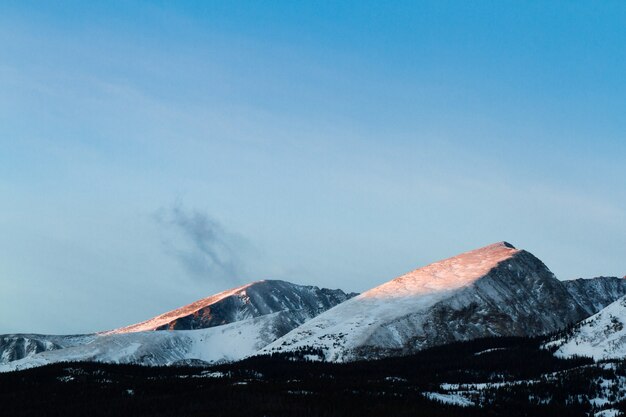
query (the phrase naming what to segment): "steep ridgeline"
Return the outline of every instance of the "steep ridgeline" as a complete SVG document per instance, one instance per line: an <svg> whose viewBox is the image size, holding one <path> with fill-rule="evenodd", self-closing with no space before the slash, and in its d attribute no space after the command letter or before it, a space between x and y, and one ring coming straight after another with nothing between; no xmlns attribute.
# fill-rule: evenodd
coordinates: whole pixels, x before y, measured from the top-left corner
<svg viewBox="0 0 626 417"><path fill-rule="evenodd" d="M114 334L158 330L189 330L209 328L282 311L299 311L299 321L314 317L320 313L356 295L356 293L347 294L342 291L294 284L289 282L277 280L263 280L225 291L155 317L143 322L107 332L105 334Z"/></svg>
<svg viewBox="0 0 626 417"><path fill-rule="evenodd" d="M347 294L340 290L321 289L317 287L297 285L283 281L268 280L256 282L212 296L138 324L115 330L92 335L78 336L12 335L0 336L0 341L4 341L6 348L2 353L0 372L27 368L65 361L92 361L154 365L168 365L178 363L189 363L233 361L252 355L265 346L320 313L352 297L357 294ZM164 329L178 329L173 331L152 331Z"/></svg>
<svg viewBox="0 0 626 417"><path fill-rule="evenodd" d="M626 279L614 277L596 277L598 278L586 279L581 278L573 280L562 281L569 293L573 296L589 315L595 314L605 307L612 303L626 294Z"/></svg>
<svg viewBox="0 0 626 417"><path fill-rule="evenodd" d="M505 241L428 265L374 288L323 313L264 348L265 353L313 348L323 353L324 359L334 361L345 361L411 353L429 347L456 341L489 336L526 336L555 331L588 316L584 308L579 304L541 261L528 252L516 249Z"/></svg>
<svg viewBox="0 0 626 417"><path fill-rule="evenodd" d="M626 358L626 297L622 297L596 314L577 324L574 328L559 335L552 341L547 343L546 347L557 348L555 355L559 357L585 356L592 357L597 360L613 358Z"/></svg>

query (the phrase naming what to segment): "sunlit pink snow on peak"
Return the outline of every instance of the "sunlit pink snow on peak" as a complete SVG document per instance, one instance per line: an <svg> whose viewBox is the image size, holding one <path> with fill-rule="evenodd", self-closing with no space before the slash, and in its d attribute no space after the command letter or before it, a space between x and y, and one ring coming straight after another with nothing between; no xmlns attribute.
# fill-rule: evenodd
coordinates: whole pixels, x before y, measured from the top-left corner
<svg viewBox="0 0 626 417"><path fill-rule="evenodd" d="M102 332L102 334L112 334L129 333L145 331L152 331L175 320L197 312L202 309L215 303L225 298L233 295L239 293L244 296L247 288L251 286L264 281L262 280L249 283L239 287L233 288L197 301L187 305L160 315L143 322L120 328L106 332Z"/></svg>
<svg viewBox="0 0 626 417"><path fill-rule="evenodd" d="M470 284L484 276L500 263L510 258L519 251L512 245L506 242L499 242L443 260L436 262L410 272L364 293L356 298L401 298L414 296L418 294L425 294L456 289Z"/></svg>

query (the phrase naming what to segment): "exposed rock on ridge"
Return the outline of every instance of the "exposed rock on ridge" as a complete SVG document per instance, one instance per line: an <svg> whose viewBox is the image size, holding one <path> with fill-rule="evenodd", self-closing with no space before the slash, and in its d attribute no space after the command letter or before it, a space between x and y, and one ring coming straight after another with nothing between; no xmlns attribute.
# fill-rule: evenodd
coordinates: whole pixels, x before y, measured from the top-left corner
<svg viewBox="0 0 626 417"><path fill-rule="evenodd" d="M540 260L528 252L516 249L506 242L500 242L423 267L366 292L320 315L279 339L264 349L264 352L291 351L306 348L321 350L325 360L342 361L409 353L429 347L456 341L489 336L531 336L555 331L588 316L586 309L578 303L565 287Z"/></svg>
<svg viewBox="0 0 626 417"><path fill-rule="evenodd" d="M626 279L614 277L596 277L598 278L585 279L581 278L573 280L562 281L568 291L573 297L585 310L590 315L594 314L626 294Z"/></svg>
<svg viewBox="0 0 626 417"><path fill-rule="evenodd" d="M301 310L306 317L310 318L356 295L355 293L346 294L340 289L335 290L294 284L289 282L278 280L263 280L225 291L155 317L146 321L107 332L109 334L157 330L193 330L218 326L250 318L257 317L282 311L297 311Z"/></svg>

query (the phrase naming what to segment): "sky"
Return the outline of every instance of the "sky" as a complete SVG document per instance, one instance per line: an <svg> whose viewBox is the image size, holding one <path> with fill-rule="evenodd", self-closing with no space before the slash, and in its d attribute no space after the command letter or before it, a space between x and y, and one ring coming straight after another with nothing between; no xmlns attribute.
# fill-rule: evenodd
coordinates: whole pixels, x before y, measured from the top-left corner
<svg viewBox="0 0 626 417"><path fill-rule="evenodd" d="M431 262L504 239L538 256L561 279L626 274L626 6L623 2L397 1L262 1L93 2L8 0L0 3L0 332L84 333L128 325L226 289L259 279L276 279L360 292Z"/></svg>

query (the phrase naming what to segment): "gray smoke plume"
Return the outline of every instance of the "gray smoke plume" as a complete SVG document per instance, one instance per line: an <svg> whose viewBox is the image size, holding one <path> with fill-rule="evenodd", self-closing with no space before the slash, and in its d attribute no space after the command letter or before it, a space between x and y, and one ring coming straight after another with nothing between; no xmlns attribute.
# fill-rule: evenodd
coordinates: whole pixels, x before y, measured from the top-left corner
<svg viewBox="0 0 626 417"><path fill-rule="evenodd" d="M246 270L245 255L249 252L250 246L246 239L234 233L228 231L216 220L207 214L197 210L188 210L178 205L168 209L160 209L155 216L158 223L165 227L168 236L164 241L167 253L175 257L194 279L206 279L226 281L234 285L240 284Z"/></svg>

